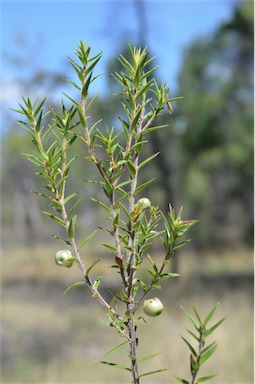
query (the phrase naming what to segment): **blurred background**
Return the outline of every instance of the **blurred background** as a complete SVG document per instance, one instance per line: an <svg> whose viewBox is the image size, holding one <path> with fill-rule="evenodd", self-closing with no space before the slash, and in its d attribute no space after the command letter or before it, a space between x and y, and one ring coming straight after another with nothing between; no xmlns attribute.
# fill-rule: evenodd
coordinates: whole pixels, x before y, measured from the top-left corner
<svg viewBox="0 0 255 384"><path fill-rule="evenodd" d="M185 96L173 105L175 113L171 116L166 112L162 114L161 124L170 123L170 128L152 133L151 140L145 148L146 155L161 150L160 154L140 177L145 180L154 176L158 179L145 192L152 202L166 211L170 202L177 212L184 205L183 219L200 219L188 235L193 240L173 260L171 271L180 273L183 277L169 281L158 294L165 303L165 312L158 318L141 325L139 331L141 355L162 351L161 356L149 363L151 369L169 368L166 372L154 377L144 378L144 383L175 383L174 375L188 378L189 356L179 334L185 334L188 321L179 308L180 303L190 311L193 303L204 316L220 300L215 319L228 317L215 335L220 344L204 374L219 373L211 383L253 383L253 130L254 10L252 1L173 1L169 0L69 1L1 1L2 115L0 124L1 140L1 241L2 248L1 289L2 328L1 375L2 383L130 383L127 373L99 365L95 360L119 343L118 337L94 319L104 319L104 311L86 290L78 288L67 295L61 295L67 286L81 279L78 269L62 270L53 263L53 254L62 247L50 234L59 234L54 222L42 216L41 209L47 209L47 202L31 193L43 187L40 177L34 175L35 169L21 154L31 150L32 146L27 135L15 122L21 117L8 109L17 107L22 95L34 98L48 96L47 105L58 108L64 92L74 92L64 77L75 78L66 55L73 57L79 40L85 40L95 54L103 49L103 57L96 71L104 72L93 84L91 97L100 92L92 112L93 121L103 117L102 129L107 126L120 126L116 118L120 113L121 106L115 93L119 90L111 75L119 66L117 55L128 53L127 44L147 46L158 68L156 75L159 81L168 82L172 97ZM70 186L72 190L81 190L86 197L80 208L79 224L80 236L91 233L97 225L103 225L102 211L93 205L89 197L101 195L96 185L83 183L79 180L93 178L94 170L85 162L83 143L75 143L74 151L78 159L73 164ZM106 276L102 288L108 296L108 286L116 286L116 277L107 266L111 264L111 257L100 245L103 233L97 233L97 237L89 243L86 252L91 259L103 256L96 272ZM154 253L160 257L162 250L154 246Z"/></svg>

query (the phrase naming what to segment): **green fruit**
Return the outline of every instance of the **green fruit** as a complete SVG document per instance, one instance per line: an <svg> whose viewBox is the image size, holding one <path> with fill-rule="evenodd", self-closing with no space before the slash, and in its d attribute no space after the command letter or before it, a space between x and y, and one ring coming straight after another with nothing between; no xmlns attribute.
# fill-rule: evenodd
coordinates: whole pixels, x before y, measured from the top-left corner
<svg viewBox="0 0 255 384"><path fill-rule="evenodd" d="M151 208L151 201L147 198L142 198L140 199L139 199L136 205L136 206L140 208L140 210L144 211L145 210Z"/></svg>
<svg viewBox="0 0 255 384"><path fill-rule="evenodd" d="M154 298L149 299L144 301L144 304L143 309L146 315L153 317L160 315L163 310L163 305L159 298L154 297Z"/></svg>
<svg viewBox="0 0 255 384"><path fill-rule="evenodd" d="M75 260L76 262L76 258L72 256L71 252L68 250L59 250L55 255L55 260L56 264L60 266L64 266L70 268L73 264Z"/></svg>

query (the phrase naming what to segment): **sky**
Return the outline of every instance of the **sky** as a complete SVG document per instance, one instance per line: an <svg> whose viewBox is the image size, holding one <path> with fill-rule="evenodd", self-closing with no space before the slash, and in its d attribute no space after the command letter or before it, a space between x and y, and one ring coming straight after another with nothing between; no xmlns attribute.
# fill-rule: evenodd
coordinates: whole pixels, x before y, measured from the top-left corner
<svg viewBox="0 0 255 384"><path fill-rule="evenodd" d="M59 72L67 77L70 69L66 55L72 56L80 40L85 40L92 48L93 54L103 50L103 57L98 67L98 72L107 71L107 66L111 57L120 54L124 43L137 41L142 25L148 48L156 58L156 63L159 67L158 74L174 91L177 87L178 74L181 65L183 51L195 38L209 36L219 24L229 19L233 11L236 0L144 0L145 18L141 21L135 6L135 0L120 0L110 1L106 0L62 1L35 0L25 1L0 0L1 4L1 21L2 91L3 103L16 103L20 98L19 80L30 76L31 72L41 69L46 69L52 72ZM107 92L107 77L105 73L93 84L94 92ZM9 57L21 58L29 61L22 66L18 68L10 64Z"/></svg>

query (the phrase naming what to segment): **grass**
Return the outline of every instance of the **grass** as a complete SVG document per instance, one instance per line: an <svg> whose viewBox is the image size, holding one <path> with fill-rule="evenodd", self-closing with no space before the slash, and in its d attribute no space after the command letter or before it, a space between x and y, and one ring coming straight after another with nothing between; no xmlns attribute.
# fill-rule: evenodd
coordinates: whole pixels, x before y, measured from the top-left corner
<svg viewBox="0 0 255 384"><path fill-rule="evenodd" d="M60 268L54 264L53 255L59 249L54 245L31 248L5 250L2 260L2 287L3 295L1 304L2 314L2 383L42 383L46 384L77 383L99 384L106 383L130 383L129 373L94 362L122 341L98 320L105 318L103 309L84 287L79 287L63 296L63 292L68 285L82 279L78 268ZM142 383L176 383L173 374L188 378L189 354L186 347L181 339L180 334L187 336L185 328L190 326L188 320L180 309L181 304L189 311L194 303L204 316L220 300L220 305L216 312L215 321L228 317L212 337L211 341L217 339L219 346L215 354L205 365L205 374L219 374L210 382L220 384L253 384L253 254L246 249L218 254L209 251L203 255L185 254L180 255L180 272L184 276L164 283L166 287L154 293L164 302L164 312L157 318L146 318L147 324L141 321L138 327L140 357L157 352L162 352L157 357L141 367L142 371L166 368L168 370L154 376L143 377ZM116 286L116 272L106 266L109 262L108 257L104 255L96 273L106 275L106 286ZM123 364L127 361L124 349L115 355L109 356L109 360Z"/></svg>

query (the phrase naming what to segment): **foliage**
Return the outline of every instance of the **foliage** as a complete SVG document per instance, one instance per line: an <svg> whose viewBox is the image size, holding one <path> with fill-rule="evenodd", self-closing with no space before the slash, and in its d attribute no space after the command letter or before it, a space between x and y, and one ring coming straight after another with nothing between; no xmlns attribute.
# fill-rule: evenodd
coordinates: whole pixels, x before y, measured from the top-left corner
<svg viewBox="0 0 255 384"><path fill-rule="evenodd" d="M186 380L176 376L178 381L184 384L196 384L207 381L213 378L216 375L209 375L198 378L197 377L199 371L201 366L208 360L217 348L217 343L215 342L210 343L209 345L205 347L205 343L208 336L213 333L224 320L223 318L208 329L207 325L216 311L218 304L211 309L203 322L194 305L193 308L194 312L197 319L196 319L187 311L182 307L183 310L188 319L190 320L195 330L195 334L193 331L187 330L188 332L196 342L198 346L197 352L194 348L190 342L186 338L182 337L183 340L191 353L190 358L190 365L191 381Z"/></svg>
<svg viewBox="0 0 255 384"><path fill-rule="evenodd" d="M182 150L184 154L182 164L182 177L179 184L179 190L183 191L182 196L182 201L189 201L190 213L199 212L200 219L205 225L201 226L195 235L199 235L197 242L201 245L211 246L237 244L241 241L246 242L251 242L253 237L253 219L252 215L253 195L253 95L253 2L241 2L236 8L231 19L219 26L211 36L201 37L197 39L185 49L183 64L179 74L179 93L185 95L185 102L178 104L176 127L179 119L180 139ZM238 216L242 218L242 222L234 220ZM217 231L220 224L221 230Z"/></svg>
<svg viewBox="0 0 255 384"><path fill-rule="evenodd" d="M47 200L51 208L43 213L65 229L65 236L53 235L68 247L57 252L55 259L57 265L71 268L73 264L77 265L83 274L84 282L78 282L67 288L66 292L85 283L93 296L104 306L108 317L105 325L115 330L124 341L105 355L100 361L105 364L131 372L133 383L138 384L141 377L163 371L159 370L140 373L138 368L157 354L153 354L139 360L137 351L138 347L137 326L143 317L138 313L145 298L152 290L159 289L162 279L177 277L176 273L166 271L169 262L177 250L188 242L187 238L181 239L197 220L182 220L182 209L176 214L171 204L167 216L145 196L140 194L154 179L139 183L139 174L159 153L155 153L142 159L141 153L148 140L149 133L166 127L166 125L154 125L164 106L172 113L171 101L179 98L169 98L169 88L163 83L159 84L152 75L156 68L148 67L152 60L147 50L129 47L130 59L120 55L119 60L123 70L113 75L123 90L119 96L124 113L119 119L123 128L101 128L101 119L92 124L89 114L96 97L89 98L90 86L99 75L94 75L94 69L101 57L101 53L90 57L91 48L81 41L76 51L76 58L68 58L77 76L77 82L68 79L78 93L78 100L65 93L71 107L62 101L60 111L50 108L45 112L45 100L24 98L17 112L26 119L17 121L30 135L35 151L24 154L37 168L37 172L45 181L45 190L36 193ZM114 263L111 267L115 269L121 282L121 288L118 293L112 292L112 301L108 302L103 296L99 288L103 276L93 277L92 270L100 260L96 258L91 265L87 265L84 249L88 241L95 235L96 230L88 234L78 243L76 232L79 216L75 213L83 198L78 190L66 191L75 157L70 156L70 149L77 140L81 141L88 151L87 160L93 164L98 172L99 178L86 181L100 186L105 194L103 199L91 199L107 214L107 225L99 228L107 234L112 241L101 243L114 254ZM107 356L129 345L130 367L103 360ZM159 262L148 253L155 238L160 238L164 249L163 261ZM149 269L143 266L146 255L151 265ZM160 313L164 307L159 299L154 298L160 305ZM143 279L143 275L147 270L147 278ZM160 221L164 229L159 229Z"/></svg>

